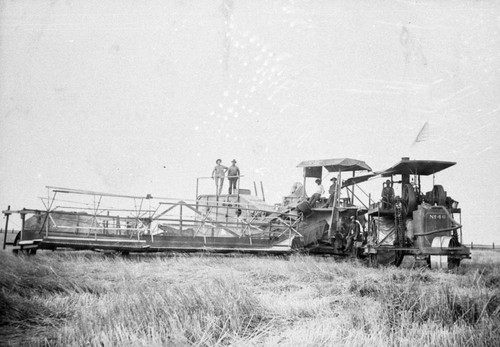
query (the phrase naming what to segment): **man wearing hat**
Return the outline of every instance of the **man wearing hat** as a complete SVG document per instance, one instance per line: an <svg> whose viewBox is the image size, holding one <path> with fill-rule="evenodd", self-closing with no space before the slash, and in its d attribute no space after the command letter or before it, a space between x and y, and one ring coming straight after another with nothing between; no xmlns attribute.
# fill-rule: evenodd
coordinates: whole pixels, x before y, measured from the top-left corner
<svg viewBox="0 0 500 347"><path fill-rule="evenodd" d="M363 236L362 232L363 228L361 223L354 217L356 216L351 216L350 218L350 222L348 234L346 240L346 245L344 251L352 251L352 247L354 244L354 242L360 242L363 240ZM360 251L356 249L355 251Z"/></svg>
<svg viewBox="0 0 500 347"><path fill-rule="evenodd" d="M329 196L328 200L322 207L326 208L331 207L333 206L335 199L335 195L337 191L337 178L334 177L330 179L332 182L331 186L329 188L329 192L330 196Z"/></svg>
<svg viewBox="0 0 500 347"><path fill-rule="evenodd" d="M229 186L228 193L231 194L235 193L237 188L237 182L240 176L240 172L239 168L235 165L237 160L233 159L232 164L228 169L227 173L229 182Z"/></svg>
<svg viewBox="0 0 500 347"><path fill-rule="evenodd" d="M217 195L221 195L222 187L224 182L224 178L226 173L228 169L229 168L221 164L222 160L221 159L217 159L216 161L216 165L213 170L212 173L212 177L215 181L216 189L216 193Z"/></svg>
<svg viewBox="0 0 500 347"><path fill-rule="evenodd" d="M308 201L311 207L311 208L315 207L316 202L321 198L321 196L325 191L321 183L321 179L317 178L315 181L318 186L315 192L309 199L309 201Z"/></svg>
<svg viewBox="0 0 500 347"><path fill-rule="evenodd" d="M383 188L381 196L382 196L383 208L386 209L390 209L392 206L394 202L394 197L395 195L394 190L391 184L391 180L387 179L385 185Z"/></svg>

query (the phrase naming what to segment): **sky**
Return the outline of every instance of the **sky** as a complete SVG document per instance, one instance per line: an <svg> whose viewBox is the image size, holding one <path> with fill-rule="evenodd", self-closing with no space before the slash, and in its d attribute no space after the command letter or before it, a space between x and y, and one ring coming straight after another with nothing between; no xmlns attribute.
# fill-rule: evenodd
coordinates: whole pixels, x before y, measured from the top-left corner
<svg viewBox="0 0 500 347"><path fill-rule="evenodd" d="M437 184L442 184L449 195L461 203L464 242L500 243L498 174L500 167L500 3L496 1L350 1L346 0L288 1L243 0L195 1L133 1L129 0L0 1L0 206L16 208L44 208L38 197L46 195L46 185L113 193L195 199L197 177L209 177L218 157L227 165L235 158L243 176L240 187L251 189L262 181L267 202L280 202L295 181L302 181L301 161L347 157L363 160L375 170L387 169L404 157L453 161L458 164L434 177ZM375 180L363 187L377 197L380 193L383 180ZM211 179L200 180L200 192L215 192ZM425 179L423 191L432 190L432 178Z"/></svg>

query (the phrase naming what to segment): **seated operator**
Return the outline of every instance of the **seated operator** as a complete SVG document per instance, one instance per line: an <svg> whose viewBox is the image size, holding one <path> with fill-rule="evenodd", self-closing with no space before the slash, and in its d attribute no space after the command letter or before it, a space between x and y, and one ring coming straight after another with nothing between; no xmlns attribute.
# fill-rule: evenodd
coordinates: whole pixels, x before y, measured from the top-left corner
<svg viewBox="0 0 500 347"><path fill-rule="evenodd" d="M388 209L392 207L394 200L394 195L395 197L394 190L391 184L391 180L386 180L385 186L383 187L382 194L381 193L383 206L384 209Z"/></svg>
<svg viewBox="0 0 500 347"><path fill-rule="evenodd" d="M314 194L310 197L308 202L311 207L315 207L316 202L320 199L322 194L325 192L324 188L321 183L321 179L316 179L315 181L317 185L318 185Z"/></svg>

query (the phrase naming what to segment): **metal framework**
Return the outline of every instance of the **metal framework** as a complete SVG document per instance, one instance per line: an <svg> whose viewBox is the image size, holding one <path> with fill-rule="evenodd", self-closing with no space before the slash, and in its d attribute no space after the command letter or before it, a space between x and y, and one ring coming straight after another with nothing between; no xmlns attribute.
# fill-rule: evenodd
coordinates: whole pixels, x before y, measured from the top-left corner
<svg viewBox="0 0 500 347"><path fill-rule="evenodd" d="M192 251L200 250L253 252L258 251L281 252L291 252L294 236L301 236L297 229L302 217L292 213L272 213L267 210L253 208L238 201L225 201L218 196L212 201L203 196L194 201L169 201L165 198L154 198L149 194L145 196L136 196L112 194L55 187L48 187L47 198L42 198L45 210L23 209L2 211L6 216L6 230L10 214L20 214L22 222L20 236L15 245L15 249L27 249L35 245L39 248L50 248L67 247L79 249L112 249L120 251Z"/></svg>

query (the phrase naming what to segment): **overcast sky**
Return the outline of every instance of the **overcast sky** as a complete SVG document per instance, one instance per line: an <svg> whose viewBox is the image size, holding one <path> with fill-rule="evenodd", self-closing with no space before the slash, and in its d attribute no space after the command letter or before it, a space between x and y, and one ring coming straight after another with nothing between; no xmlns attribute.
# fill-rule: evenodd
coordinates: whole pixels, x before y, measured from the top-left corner
<svg viewBox="0 0 500 347"><path fill-rule="evenodd" d="M241 187L253 189L253 181L263 182L268 202L277 202L303 174L295 165L304 160L349 157L366 161L375 171L390 167L404 157L457 161L457 165L436 176L436 180L462 206L465 242L500 243L498 174L500 167L500 3L496 1L250 1L224 0L216 1L20 1L0 1L0 203L3 208L42 208L38 197L46 194L45 185L136 195L151 195L190 199L195 198L196 177L209 176L218 157L227 165L235 158L244 176ZM378 197L383 184L382 179L368 184L367 189ZM214 191L211 180L201 186L208 193ZM424 192L432 189L432 179L424 182Z"/></svg>

